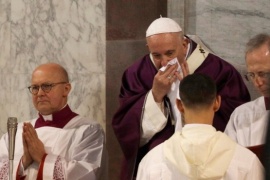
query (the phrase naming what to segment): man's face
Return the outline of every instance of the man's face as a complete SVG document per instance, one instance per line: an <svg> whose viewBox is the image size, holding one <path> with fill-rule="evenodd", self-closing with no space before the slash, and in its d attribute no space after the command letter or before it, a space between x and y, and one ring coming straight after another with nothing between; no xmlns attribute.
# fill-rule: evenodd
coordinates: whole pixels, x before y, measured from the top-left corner
<svg viewBox="0 0 270 180"><path fill-rule="evenodd" d="M153 57L155 64L158 69L162 67L163 66L167 65L168 62L174 58L177 57L179 62L180 63L184 62L186 54L187 48L187 43L181 38L179 33L162 33L164 34L159 34L151 36L147 38L147 43L149 50Z"/></svg>
<svg viewBox="0 0 270 180"><path fill-rule="evenodd" d="M58 84L52 87L50 91L48 92L44 92L40 87L38 92L36 95L32 94L32 100L35 107L42 115L48 115L58 111L62 109L63 107L67 102L67 96L69 92L71 87L69 83L61 83L63 84ZM44 84L50 85L48 84L63 82L60 75L59 74L57 70L45 68L44 67L38 69L33 73L32 78L32 84L30 85L40 86Z"/></svg>
<svg viewBox="0 0 270 180"><path fill-rule="evenodd" d="M268 48L267 45L262 45L262 46L246 54L246 61L248 73L251 80L253 84L263 96L268 97L270 97L270 86L269 80L270 82L270 53Z"/></svg>

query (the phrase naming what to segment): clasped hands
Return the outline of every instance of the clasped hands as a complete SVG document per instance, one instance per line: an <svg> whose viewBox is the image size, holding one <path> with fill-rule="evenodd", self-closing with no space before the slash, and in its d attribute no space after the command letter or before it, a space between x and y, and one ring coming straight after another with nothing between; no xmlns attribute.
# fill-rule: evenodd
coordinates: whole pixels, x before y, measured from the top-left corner
<svg viewBox="0 0 270 180"><path fill-rule="evenodd" d="M45 150L43 142L39 139L36 131L32 125L31 123L25 122L23 125L23 131L22 136L24 153L22 157L22 161L24 168L25 169L35 161L36 162L39 164L41 162L42 158L45 154L46 153Z"/></svg>
<svg viewBox="0 0 270 180"><path fill-rule="evenodd" d="M159 103L162 102L164 97L170 90L172 83L176 81L176 80L180 80L180 82L183 78L189 74L189 70L187 62L185 60L185 62L180 64L182 71L182 76L177 70L178 68L178 64L168 65L164 72L159 70L157 74L155 75L152 88L152 92L155 102Z"/></svg>

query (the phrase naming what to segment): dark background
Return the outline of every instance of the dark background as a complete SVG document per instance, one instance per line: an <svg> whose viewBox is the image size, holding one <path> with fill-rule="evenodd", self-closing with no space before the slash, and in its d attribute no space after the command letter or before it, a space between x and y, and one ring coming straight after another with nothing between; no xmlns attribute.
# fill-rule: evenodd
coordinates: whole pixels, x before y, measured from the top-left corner
<svg viewBox="0 0 270 180"><path fill-rule="evenodd" d="M139 58L148 53L148 48L146 47L145 34L146 30L152 21L160 17L160 15L167 18L167 0L107 0L106 3L106 73L106 134L108 154L109 158L108 175L108 180L119 180L122 156L122 153L111 126L111 120L119 105L118 101L118 97L121 84L121 78L125 69Z"/></svg>

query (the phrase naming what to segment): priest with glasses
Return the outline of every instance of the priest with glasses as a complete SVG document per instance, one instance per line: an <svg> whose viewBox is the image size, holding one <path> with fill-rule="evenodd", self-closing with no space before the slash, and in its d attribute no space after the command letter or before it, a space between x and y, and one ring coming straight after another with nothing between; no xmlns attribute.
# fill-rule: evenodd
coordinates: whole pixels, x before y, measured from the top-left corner
<svg viewBox="0 0 270 180"><path fill-rule="evenodd" d="M72 180L76 179L87 180L92 180L99 179L105 167L105 138L104 133L100 125L91 119L83 117L72 111L67 102L71 87L69 80L67 71L61 65L54 63L47 63L39 66L33 71L31 84L28 88L32 95L32 100L35 107L38 112L38 117L28 122L19 123L15 143L15 149L13 179L28 179L32 180L36 179L41 180L63 179ZM0 179L7 179L8 175L8 135L4 134L0 141Z"/></svg>

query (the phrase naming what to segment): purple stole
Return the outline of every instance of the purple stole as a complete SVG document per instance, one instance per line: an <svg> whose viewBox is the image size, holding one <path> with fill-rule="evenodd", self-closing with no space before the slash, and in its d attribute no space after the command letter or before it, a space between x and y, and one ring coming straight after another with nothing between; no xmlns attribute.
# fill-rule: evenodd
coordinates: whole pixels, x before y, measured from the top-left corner
<svg viewBox="0 0 270 180"><path fill-rule="evenodd" d="M67 104L63 109L59 111L52 114L52 121L46 121L44 120L42 115L39 112L39 117L36 122L35 124L35 128L38 128L46 126L54 127L58 128L62 128L73 118L79 114L77 114L71 111L70 107Z"/></svg>

